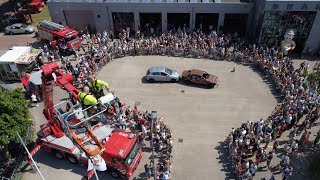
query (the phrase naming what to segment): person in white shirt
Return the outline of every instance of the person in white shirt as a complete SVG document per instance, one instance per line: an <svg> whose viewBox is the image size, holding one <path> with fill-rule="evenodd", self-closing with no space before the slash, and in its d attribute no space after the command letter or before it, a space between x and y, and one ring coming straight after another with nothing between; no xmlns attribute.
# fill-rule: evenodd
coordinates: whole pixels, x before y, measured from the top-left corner
<svg viewBox="0 0 320 180"><path fill-rule="evenodd" d="M36 103L38 102L37 97L33 92L31 96L32 105L33 107L37 107L40 106Z"/></svg>
<svg viewBox="0 0 320 180"><path fill-rule="evenodd" d="M147 135L147 131L145 126L143 125L141 125L143 135L146 136Z"/></svg>

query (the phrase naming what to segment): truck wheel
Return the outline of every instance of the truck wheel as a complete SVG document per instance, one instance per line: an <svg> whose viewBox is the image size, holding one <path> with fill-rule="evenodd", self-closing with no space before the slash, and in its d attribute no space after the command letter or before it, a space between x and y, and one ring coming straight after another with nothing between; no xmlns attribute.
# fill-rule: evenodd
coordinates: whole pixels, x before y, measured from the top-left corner
<svg viewBox="0 0 320 180"><path fill-rule="evenodd" d="M112 177L117 178L119 177L119 173L116 171L112 171L111 174Z"/></svg>
<svg viewBox="0 0 320 180"><path fill-rule="evenodd" d="M59 151L58 150L54 150L53 152L56 158L57 157L59 159L64 159L64 158L63 154Z"/></svg>
<svg viewBox="0 0 320 180"><path fill-rule="evenodd" d="M72 155L67 155L67 159L72 163L75 164L79 161Z"/></svg>

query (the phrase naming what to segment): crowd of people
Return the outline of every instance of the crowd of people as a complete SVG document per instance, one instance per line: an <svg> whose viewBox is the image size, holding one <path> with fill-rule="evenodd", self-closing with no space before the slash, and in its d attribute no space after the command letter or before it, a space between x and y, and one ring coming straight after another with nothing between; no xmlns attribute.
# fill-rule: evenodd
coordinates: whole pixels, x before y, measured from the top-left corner
<svg viewBox="0 0 320 180"><path fill-rule="evenodd" d="M317 87L310 87L309 83L306 78L307 77L309 65L305 62L301 63L300 67L296 70L293 66L293 62L287 57L279 58L277 52L272 55L259 59L254 63L264 75L269 77L283 97L283 102L275 108L269 117L265 119L261 119L257 122L251 122L243 123L240 128L232 129L227 139L228 149L230 156L230 160L236 169L238 177L244 179L248 179L254 177L261 162L266 162L268 170L273 157L277 152L282 154L278 170L283 173L282 180L288 179L293 174L293 168L290 164L290 160L289 155L295 154L298 150L298 146L311 146L310 141L310 129L318 118L320 110L319 105L320 96L317 91ZM291 130L290 135L283 152L279 152L279 147L278 138L282 137L283 131ZM259 55L269 51L258 51ZM319 139L313 143L313 147L318 143ZM273 143L272 149L268 148L270 143ZM276 179L273 175L270 179Z"/></svg>
<svg viewBox="0 0 320 180"><path fill-rule="evenodd" d="M266 162L268 169L275 154L279 152L277 139L287 130L292 130L290 137L281 158L279 168L283 173L283 179L287 179L292 173L293 169L290 165L289 155L294 153L298 150L298 146L304 146L310 142L310 133L309 129L319 117L319 96L316 87L311 87L306 79L309 66L305 61L298 69L293 68L293 63L288 56L284 56L277 47L259 47L238 36L238 34L219 35L213 30L209 34L205 34L200 31L188 33L179 28L175 33L171 32L162 34L158 36L154 35L147 37L139 31L135 33L135 37L130 37L130 32L123 30L115 41L108 31L94 34L87 33L82 35L84 43L78 50L73 49L74 58L79 62L73 67L69 59L59 55L59 50L48 50L44 47L46 55L50 61L61 60L62 68L73 74L81 86L87 83L88 76L96 75L105 64L117 58L126 56L149 55L162 55L212 59L213 60L226 60L240 63L244 62L249 63L256 67L276 85L284 99L281 105L277 106L271 115L265 119L261 119L257 122L251 122L243 123L241 127L232 129L227 139L229 158L235 168L239 178L246 179L254 177L261 162ZM119 116L116 120L122 129L137 129L139 133L139 138L142 146L146 146L145 139L149 135L149 139L154 139L151 146L163 157L163 161L157 165L156 174L152 173L151 163L145 165L146 176L153 174L159 179L168 179L170 172L170 160L172 149L172 134L170 129L163 124L162 117L155 120L153 134L148 134L146 129L151 128L150 113L138 112L136 105L133 110L123 104L124 107L116 107ZM267 148L273 142L273 149ZM316 134L319 142L320 133ZM81 50L84 54L78 55ZM276 179L273 175L270 179Z"/></svg>

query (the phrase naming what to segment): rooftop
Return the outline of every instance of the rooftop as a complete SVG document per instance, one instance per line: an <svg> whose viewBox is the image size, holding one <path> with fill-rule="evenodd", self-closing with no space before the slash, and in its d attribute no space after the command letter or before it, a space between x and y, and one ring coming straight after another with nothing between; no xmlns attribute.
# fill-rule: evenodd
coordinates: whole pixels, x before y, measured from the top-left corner
<svg viewBox="0 0 320 180"><path fill-rule="evenodd" d="M50 0L48 1L55 2L95 2L100 3L98 2L115 3L250 3L254 1L252 0Z"/></svg>

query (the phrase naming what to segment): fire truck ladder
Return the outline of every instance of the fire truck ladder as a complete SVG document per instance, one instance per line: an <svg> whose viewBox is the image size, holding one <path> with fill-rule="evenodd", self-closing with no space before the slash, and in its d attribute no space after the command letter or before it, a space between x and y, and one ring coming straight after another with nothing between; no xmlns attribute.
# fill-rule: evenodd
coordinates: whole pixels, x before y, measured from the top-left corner
<svg viewBox="0 0 320 180"><path fill-rule="evenodd" d="M56 107L64 103L68 103L68 101L64 101L54 106L55 110L59 120L61 120L65 128L66 134L70 139L74 140L77 147L84 151L86 155L90 158L102 153L104 151L104 147L100 141L100 137L95 134L91 128L90 121L96 118L99 118L99 116L103 116L103 113L108 109L100 103L100 107L103 107L100 111L88 117L84 115L87 111L94 107L89 107L85 109L79 108L80 104L75 105L69 110L71 111L61 113L61 111Z"/></svg>
<svg viewBox="0 0 320 180"><path fill-rule="evenodd" d="M40 26L41 26L47 29L51 30L60 31L64 29L65 28L64 26L50 21L45 20L41 22L40 21Z"/></svg>

